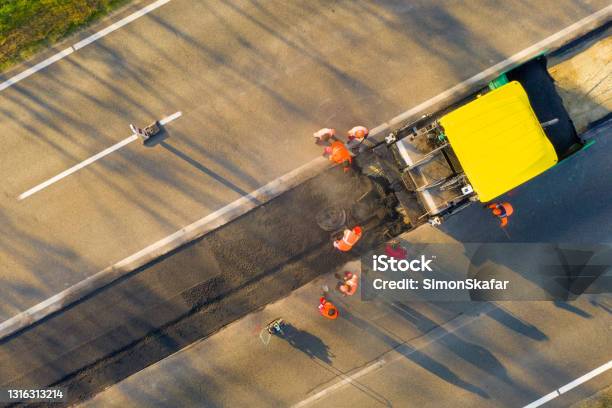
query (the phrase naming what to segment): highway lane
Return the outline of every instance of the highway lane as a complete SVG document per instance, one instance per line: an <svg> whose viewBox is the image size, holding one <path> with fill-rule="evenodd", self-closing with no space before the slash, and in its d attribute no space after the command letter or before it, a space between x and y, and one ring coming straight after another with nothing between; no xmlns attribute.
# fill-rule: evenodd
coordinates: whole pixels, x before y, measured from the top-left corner
<svg viewBox="0 0 612 408"><path fill-rule="evenodd" d="M4 136L0 152L1 194L0 211L0 319L5 319L100 270L313 158L320 151L312 145L310 134L323 124L344 129L358 122L373 126L607 5L607 1L546 1L528 5L518 0L494 6L479 2L408 2L404 3L326 2L299 4L280 2L209 3L190 0L176 0L0 93L0 127ZM165 142L149 149L133 143L21 202L17 195L129 136L128 122L143 124L181 110L184 116L169 125Z"/></svg>

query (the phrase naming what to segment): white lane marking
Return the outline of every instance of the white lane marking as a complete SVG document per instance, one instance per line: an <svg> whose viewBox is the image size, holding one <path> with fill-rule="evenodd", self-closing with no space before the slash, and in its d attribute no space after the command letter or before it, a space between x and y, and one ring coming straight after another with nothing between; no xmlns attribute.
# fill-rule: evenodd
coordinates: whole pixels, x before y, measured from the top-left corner
<svg viewBox="0 0 612 408"><path fill-rule="evenodd" d="M133 135L125 139L91 157L68 169L42 183L19 195L18 199L22 200L38 192L52 184L68 176L92 163L109 154L136 140L139 136Z"/></svg>
<svg viewBox="0 0 612 408"><path fill-rule="evenodd" d="M59 52L37 64L12 77L5 81L0 84L0 91L1 91L26 78L38 71L75 52L73 47L69 47Z"/></svg>
<svg viewBox="0 0 612 408"><path fill-rule="evenodd" d="M69 55L118 29L143 16L171 1L172 0L158 0L145 7L114 23L90 36L78 42L73 45L14 76L1 83L0 84L0 91L9 87Z"/></svg>
<svg viewBox="0 0 612 408"><path fill-rule="evenodd" d="M352 375L341 375L343 379L314 395L292 406L291 408L299 408L307 405L342 387L347 384L351 383L370 372L380 368L388 362L383 358L375 361L374 363L367 366Z"/></svg>
<svg viewBox="0 0 612 408"><path fill-rule="evenodd" d="M574 388L595 377L612 368L612 360L586 374L558 389L559 393L563 394Z"/></svg>
<svg viewBox="0 0 612 408"><path fill-rule="evenodd" d="M560 395L558 391L556 390L552 392L529 404L522 408L535 408L540 406L556 398Z"/></svg>
<svg viewBox="0 0 612 408"><path fill-rule="evenodd" d="M159 124L162 125L162 126L175 120L182 116L182 112L180 111L177 112L164 118L159 121Z"/></svg>
<svg viewBox="0 0 612 408"><path fill-rule="evenodd" d="M610 361L567 384L550 393L539 399L529 404L524 406L523 408L535 408L540 406L580 385L593 378L603 373L612 368L612 359Z"/></svg>
<svg viewBox="0 0 612 408"><path fill-rule="evenodd" d="M55 176L19 195L18 200L22 200L38 192L56 182L66 177L87 166L134 141L139 137L134 134L89 158ZM160 120L159 122L162 126L182 116L182 112L179 111Z"/></svg>

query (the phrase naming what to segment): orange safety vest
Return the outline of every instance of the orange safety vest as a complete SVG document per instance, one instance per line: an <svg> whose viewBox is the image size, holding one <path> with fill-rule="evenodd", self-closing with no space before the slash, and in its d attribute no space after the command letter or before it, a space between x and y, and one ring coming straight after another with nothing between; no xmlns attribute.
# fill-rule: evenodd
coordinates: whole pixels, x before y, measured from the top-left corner
<svg viewBox="0 0 612 408"><path fill-rule="evenodd" d="M350 230L345 228L342 239L334 241L334 247L344 252L350 251L352 248L362 236L362 231L361 227L357 226Z"/></svg>
<svg viewBox="0 0 612 408"><path fill-rule="evenodd" d="M353 138L362 139L363 139L368 136L369 132L369 131L366 127L362 126L356 126L354 127L348 131L349 139Z"/></svg>
<svg viewBox="0 0 612 408"><path fill-rule="evenodd" d="M322 316L332 320L337 318L339 314L337 309L334 304L328 301L324 298L321 298L320 304L319 304L318 308L319 312Z"/></svg>
<svg viewBox="0 0 612 408"><path fill-rule="evenodd" d="M331 151L330 160L338 164L341 164L347 161L350 163L352 162L352 157L343 142L339 141L334 141L331 145Z"/></svg>
<svg viewBox="0 0 612 408"><path fill-rule="evenodd" d="M492 210L492 214L500 219L501 224L499 226L503 228L507 226L508 222L508 217L513 214L513 208L511 204L507 202L501 203L492 203L487 207Z"/></svg>

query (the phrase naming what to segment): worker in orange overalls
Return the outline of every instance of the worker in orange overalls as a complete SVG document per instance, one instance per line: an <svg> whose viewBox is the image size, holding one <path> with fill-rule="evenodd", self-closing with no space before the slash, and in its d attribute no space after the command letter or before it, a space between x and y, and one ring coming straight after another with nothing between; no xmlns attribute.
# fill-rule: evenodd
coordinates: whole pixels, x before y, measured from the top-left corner
<svg viewBox="0 0 612 408"><path fill-rule="evenodd" d="M332 128L323 128L312 134L315 139L315 144L322 145L329 145L329 141L332 140L334 141L337 140L335 136L336 132L336 130Z"/></svg>
<svg viewBox="0 0 612 408"><path fill-rule="evenodd" d="M349 170L352 163L352 157L349 151L346 147L344 143L336 140L332 142L330 146L326 147L323 155L325 156L329 155L329 159L333 162L337 164L342 164L344 167L344 172L347 172Z"/></svg>
<svg viewBox="0 0 612 408"><path fill-rule="evenodd" d="M339 314L337 309L335 305L332 303L326 300L326 299L323 295L320 299L320 303L318 307L319 313L324 317L333 320L337 318Z"/></svg>
<svg viewBox="0 0 612 408"><path fill-rule="evenodd" d="M511 204L507 202L503 202L501 203L493 203L488 205L488 208L491 209L493 215L500 219L501 224L500 225L501 228L505 228L508 223L508 217L513 214L513 208Z"/></svg>
<svg viewBox="0 0 612 408"><path fill-rule="evenodd" d="M346 252L351 250L354 245L358 242L362 235L362 229L360 226L356 226L352 229L345 228L342 238L335 240L333 244L335 248L341 251Z"/></svg>
<svg viewBox="0 0 612 408"><path fill-rule="evenodd" d="M350 296L354 295L357 291L359 280L358 274L346 271L344 276L341 282L338 282L337 288L342 294L346 296Z"/></svg>

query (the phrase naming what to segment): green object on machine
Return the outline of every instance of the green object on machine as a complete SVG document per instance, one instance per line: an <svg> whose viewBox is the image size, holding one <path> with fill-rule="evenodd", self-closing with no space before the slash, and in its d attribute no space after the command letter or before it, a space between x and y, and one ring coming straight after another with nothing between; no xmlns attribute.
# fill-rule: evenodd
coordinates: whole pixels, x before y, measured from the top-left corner
<svg viewBox="0 0 612 408"><path fill-rule="evenodd" d="M509 82L508 78L505 73L499 76L490 82L489 83L489 89L492 90L496 89L508 83Z"/></svg>

